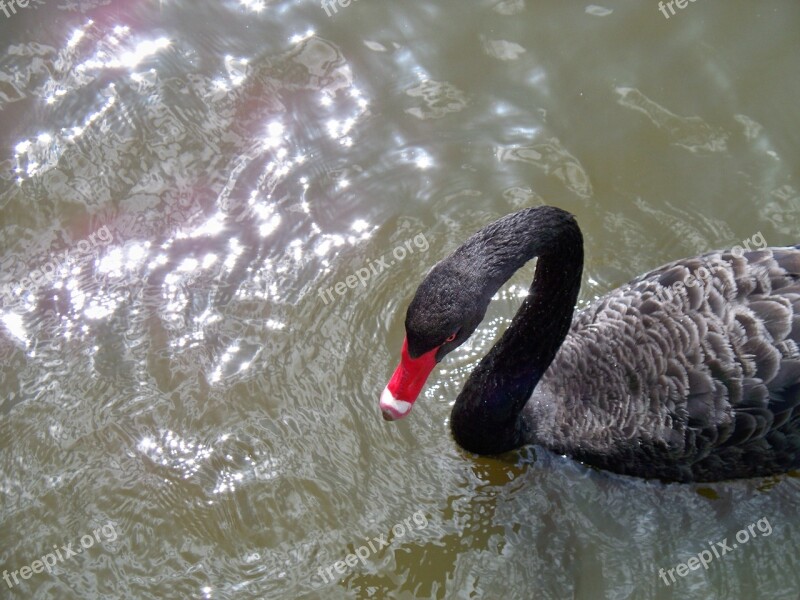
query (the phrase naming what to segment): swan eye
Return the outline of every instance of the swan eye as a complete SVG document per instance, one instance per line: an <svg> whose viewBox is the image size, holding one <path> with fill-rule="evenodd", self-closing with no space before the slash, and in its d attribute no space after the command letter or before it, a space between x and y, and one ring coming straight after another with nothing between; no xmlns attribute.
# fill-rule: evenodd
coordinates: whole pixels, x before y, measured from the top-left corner
<svg viewBox="0 0 800 600"><path fill-rule="evenodd" d="M456 339L457 333L452 333L445 341L445 343L450 342L451 342Z"/></svg>

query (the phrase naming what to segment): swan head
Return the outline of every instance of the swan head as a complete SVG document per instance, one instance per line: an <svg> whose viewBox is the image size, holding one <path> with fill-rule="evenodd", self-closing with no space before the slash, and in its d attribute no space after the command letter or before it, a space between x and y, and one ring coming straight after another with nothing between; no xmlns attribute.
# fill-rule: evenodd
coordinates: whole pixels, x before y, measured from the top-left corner
<svg viewBox="0 0 800 600"><path fill-rule="evenodd" d="M474 285L468 269L460 268L455 256L451 256L435 266L420 285L407 311L405 323L406 334L401 351L401 360L380 398L380 406L384 419L391 421L401 419L409 414L427 379L438 362L469 338L483 318L489 301L481 289Z"/></svg>

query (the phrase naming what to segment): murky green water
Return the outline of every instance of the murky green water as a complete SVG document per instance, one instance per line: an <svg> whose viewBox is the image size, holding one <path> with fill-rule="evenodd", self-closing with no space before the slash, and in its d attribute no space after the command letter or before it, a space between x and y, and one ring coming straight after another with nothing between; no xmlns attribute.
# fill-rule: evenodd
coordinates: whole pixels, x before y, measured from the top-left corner
<svg viewBox="0 0 800 600"><path fill-rule="evenodd" d="M521 207L551 202L576 214L588 243L581 303L669 260L748 240L759 232L771 246L799 243L800 7L794 2L696 1L666 19L655 2L416 2L362 0L327 10L316 2L32 0L0 17L0 467L1 473L0 596L12 598L544 598L762 598L796 600L800 595L797 477L699 486L669 485L610 476L535 447L498 460L465 455L450 439L447 423L450 407L471 368L509 322L533 271L519 273L492 306L477 334L439 367L410 418L394 424L382 421L376 401L398 359L406 305L427 269L485 223ZM743 544L667 585L658 575L759 522ZM348 287L347 276L374 267L362 286Z"/></svg>

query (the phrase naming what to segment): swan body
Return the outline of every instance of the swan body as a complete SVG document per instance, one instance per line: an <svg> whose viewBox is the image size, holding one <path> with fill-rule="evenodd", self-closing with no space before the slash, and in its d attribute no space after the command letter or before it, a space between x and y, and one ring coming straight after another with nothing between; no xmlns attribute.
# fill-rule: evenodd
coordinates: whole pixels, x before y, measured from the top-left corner
<svg viewBox="0 0 800 600"><path fill-rule="evenodd" d="M385 419L406 417L435 364L472 334L485 314L490 299L508 278L534 256L539 258L530 291L506 332L474 369L454 405L450 422L454 438L464 449L483 454L498 454L533 442L591 465L623 474L674 481L712 481L777 474L800 466L800 245L743 252L717 251L667 264L613 290L574 315L583 266L583 238L572 214L544 205L512 213L480 230L429 272L408 308L401 362L380 398Z"/></svg>

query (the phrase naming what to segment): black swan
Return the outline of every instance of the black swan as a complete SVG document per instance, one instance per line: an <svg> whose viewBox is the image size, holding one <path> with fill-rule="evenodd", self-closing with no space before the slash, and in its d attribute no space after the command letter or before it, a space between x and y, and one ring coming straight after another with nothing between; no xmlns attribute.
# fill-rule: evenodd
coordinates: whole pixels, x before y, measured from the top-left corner
<svg viewBox="0 0 800 600"><path fill-rule="evenodd" d="M499 454L532 442L600 468L628 475L674 481L714 481L779 474L800 466L800 246L749 251L718 251L666 264L601 297L573 316L583 268L583 237L573 215L561 209L543 205L510 214L479 230L451 255L437 264L422 281L407 311L401 361L379 401L385 419L394 421L407 415L436 363L471 336L483 317L491 298L515 271L538 256L533 284L507 331L471 373L452 410L450 424L454 438L464 449L481 454Z"/></svg>

